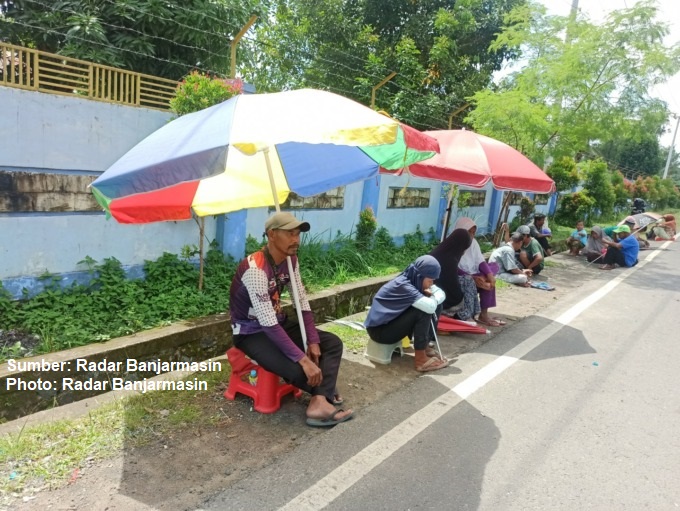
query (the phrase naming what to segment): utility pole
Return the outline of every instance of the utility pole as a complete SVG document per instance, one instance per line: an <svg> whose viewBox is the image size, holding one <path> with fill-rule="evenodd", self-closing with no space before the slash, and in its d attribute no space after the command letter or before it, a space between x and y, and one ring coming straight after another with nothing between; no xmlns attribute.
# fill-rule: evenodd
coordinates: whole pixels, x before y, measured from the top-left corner
<svg viewBox="0 0 680 511"><path fill-rule="evenodd" d="M670 146L668 155L665 167L662 178L666 180L668 173L669 169L672 158L674 147L679 125L680 125L680 116L674 115L676 119L676 124L672 141Z"/></svg>

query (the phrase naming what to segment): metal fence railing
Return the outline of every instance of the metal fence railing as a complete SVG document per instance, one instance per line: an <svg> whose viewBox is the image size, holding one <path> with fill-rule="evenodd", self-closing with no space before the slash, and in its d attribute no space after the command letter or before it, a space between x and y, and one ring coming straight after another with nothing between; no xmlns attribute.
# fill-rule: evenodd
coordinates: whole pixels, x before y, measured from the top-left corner
<svg viewBox="0 0 680 511"><path fill-rule="evenodd" d="M124 70L5 43L0 43L0 85L64 95L75 95L112 103L144 107L162 110L169 110L169 102L174 95L178 82L167 79Z"/></svg>

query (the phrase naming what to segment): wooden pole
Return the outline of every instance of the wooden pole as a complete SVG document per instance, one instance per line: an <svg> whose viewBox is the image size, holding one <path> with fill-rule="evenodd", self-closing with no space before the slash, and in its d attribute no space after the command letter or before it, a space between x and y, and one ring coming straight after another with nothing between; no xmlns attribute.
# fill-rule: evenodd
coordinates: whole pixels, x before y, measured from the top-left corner
<svg viewBox="0 0 680 511"><path fill-rule="evenodd" d="M371 105L370 105L372 109L375 109L375 103L376 91L383 86L397 74L396 72L393 72L389 75L378 84L376 86L372 87L371 100Z"/></svg>
<svg viewBox="0 0 680 511"><path fill-rule="evenodd" d="M246 24L242 28L234 38L231 42L231 57L230 78L236 78L236 49L238 44L240 40L247 31L257 19L257 16L253 15Z"/></svg>
<svg viewBox="0 0 680 511"><path fill-rule="evenodd" d="M493 242L494 247L499 247L501 240L501 227L503 223L507 223L508 218L509 214L509 208L514 192L509 191L503 201L501 209L499 213L499 219L495 232Z"/></svg>

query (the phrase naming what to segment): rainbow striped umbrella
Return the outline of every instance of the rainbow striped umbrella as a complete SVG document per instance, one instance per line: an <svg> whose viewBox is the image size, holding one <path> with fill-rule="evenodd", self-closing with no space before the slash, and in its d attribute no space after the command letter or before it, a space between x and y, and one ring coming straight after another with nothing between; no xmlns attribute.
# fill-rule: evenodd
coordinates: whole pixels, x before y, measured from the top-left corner
<svg viewBox="0 0 680 511"><path fill-rule="evenodd" d="M99 204L120 223L138 223L190 219L193 211L198 216L213 215L248 208L277 205L292 192L302 196L309 196L376 175L380 167L396 170L433 156L440 149L436 140L354 101L332 93L313 89L304 89L270 94L240 95L213 107L175 119L136 145L92 183L92 190Z"/></svg>

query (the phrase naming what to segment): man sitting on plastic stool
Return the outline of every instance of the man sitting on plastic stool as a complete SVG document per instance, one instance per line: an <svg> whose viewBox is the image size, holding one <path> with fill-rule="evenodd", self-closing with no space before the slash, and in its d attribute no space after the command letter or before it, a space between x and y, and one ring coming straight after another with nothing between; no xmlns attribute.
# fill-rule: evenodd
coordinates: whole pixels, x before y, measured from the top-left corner
<svg viewBox="0 0 680 511"><path fill-rule="evenodd" d="M301 281L296 254L300 244L300 233L310 231L310 223L298 221L290 212L279 212L272 215L264 224L268 242L263 249L248 256L240 262L230 288L230 309L234 340L234 345L265 369L280 376L297 387L311 393L312 397L306 411L308 426L332 426L352 418L352 410L336 409L334 405L343 402L335 389L343 348L342 342L336 335L316 329L313 316ZM290 322L281 307L281 294L286 286L290 287L291 278L286 259L287 255L291 257L294 278L296 282L308 345L305 353L299 325Z"/></svg>

